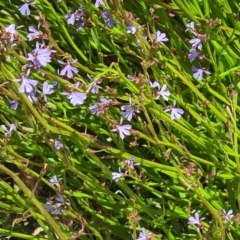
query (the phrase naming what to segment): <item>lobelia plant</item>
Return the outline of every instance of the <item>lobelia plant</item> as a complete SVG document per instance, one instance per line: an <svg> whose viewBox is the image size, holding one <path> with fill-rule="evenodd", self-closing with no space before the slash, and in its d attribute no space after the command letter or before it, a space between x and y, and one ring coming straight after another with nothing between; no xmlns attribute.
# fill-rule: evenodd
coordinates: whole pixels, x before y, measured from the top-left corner
<svg viewBox="0 0 240 240"><path fill-rule="evenodd" d="M239 58L240 54L238 25L239 7L237 1L155 1L106 1L102 0L70 1L49 0L21 1L0 1L0 119L1 123L0 154L0 209L1 213L0 234L2 238L41 239L131 239L135 240L178 239L239 239L239 181L240 171L239 148Z"/></svg>

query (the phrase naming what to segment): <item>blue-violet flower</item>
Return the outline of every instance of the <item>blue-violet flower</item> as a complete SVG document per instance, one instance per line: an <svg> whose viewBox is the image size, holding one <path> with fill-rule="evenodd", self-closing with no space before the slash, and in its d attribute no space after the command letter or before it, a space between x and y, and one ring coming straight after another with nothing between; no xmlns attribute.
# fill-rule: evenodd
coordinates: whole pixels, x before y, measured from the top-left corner
<svg viewBox="0 0 240 240"><path fill-rule="evenodd" d="M71 79L74 76L72 75L78 73L78 69L72 66L73 64L77 62L77 59L76 59L72 61L67 61L67 63L64 62L59 60L57 61L61 64L66 66L60 71L60 75L62 76L67 75L67 77Z"/></svg>
<svg viewBox="0 0 240 240"><path fill-rule="evenodd" d="M175 108L176 103L175 99L173 102L173 106L163 111L166 112L171 111L171 118L172 120L176 119L180 119L182 114L184 113L184 110L180 108Z"/></svg>

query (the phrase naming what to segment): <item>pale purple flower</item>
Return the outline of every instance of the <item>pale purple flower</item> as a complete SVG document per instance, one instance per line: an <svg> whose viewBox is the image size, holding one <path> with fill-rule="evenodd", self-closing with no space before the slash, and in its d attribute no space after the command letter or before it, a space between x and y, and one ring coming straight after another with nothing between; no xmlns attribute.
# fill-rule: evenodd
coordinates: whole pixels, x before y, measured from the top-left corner
<svg viewBox="0 0 240 240"><path fill-rule="evenodd" d="M189 22L191 23L186 24L187 29L185 31L186 33L189 29L193 32L195 32L195 23L193 22Z"/></svg>
<svg viewBox="0 0 240 240"><path fill-rule="evenodd" d="M61 142L57 139L55 139L54 142L54 147L58 150L64 147L63 143Z"/></svg>
<svg viewBox="0 0 240 240"><path fill-rule="evenodd" d="M134 34L136 33L137 29L137 27L133 26L126 26L127 33Z"/></svg>
<svg viewBox="0 0 240 240"><path fill-rule="evenodd" d="M69 92L63 92L60 94L67 96L67 97L74 106L81 105L85 102L84 101L87 97L88 96L84 93L81 93L77 91L72 90ZM75 88L77 89L79 85L79 82L75 84Z"/></svg>
<svg viewBox="0 0 240 240"><path fill-rule="evenodd" d="M123 139L126 137L124 136L129 136L130 134L130 129L133 127L129 124L121 125L122 123L122 118L120 121L120 125L117 125L116 128L112 129L111 131L115 132L118 131L119 133L120 138Z"/></svg>
<svg viewBox="0 0 240 240"><path fill-rule="evenodd" d="M105 27L113 28L116 24L116 22L111 18L109 18L105 21L104 26Z"/></svg>
<svg viewBox="0 0 240 240"><path fill-rule="evenodd" d="M14 41L15 35L19 34L18 33L17 30L19 27L16 28L15 24L11 24L5 28L5 31L10 34L10 42L12 43Z"/></svg>
<svg viewBox="0 0 240 240"><path fill-rule="evenodd" d="M173 106L163 111L166 112L171 111L171 118L172 120L176 119L180 119L182 114L184 113L184 110L180 108L175 108L176 103L175 99L173 102Z"/></svg>
<svg viewBox="0 0 240 240"><path fill-rule="evenodd" d="M21 79L23 80L19 79L15 79L14 81L21 81L21 84L19 88L19 93L27 93L32 94L35 89L34 87L38 84L38 81L37 80L33 80L25 78Z"/></svg>
<svg viewBox="0 0 240 240"><path fill-rule="evenodd" d="M160 84L156 81L153 82L149 81L149 83L152 88L156 88L160 89Z"/></svg>
<svg viewBox="0 0 240 240"><path fill-rule="evenodd" d="M55 174L54 176L50 178L49 183L50 181L50 184L54 186L54 185L58 185L59 184L59 180L62 180L62 178L58 178Z"/></svg>
<svg viewBox="0 0 240 240"><path fill-rule="evenodd" d="M102 81L97 81L93 82L92 86L91 93L96 94L100 93L99 92L99 88L98 84L102 83L100 82Z"/></svg>
<svg viewBox="0 0 240 240"><path fill-rule="evenodd" d="M53 89L55 87L51 84L47 84L49 83L45 81L43 84L42 89L42 94L44 98L45 101L47 101L47 99L46 95L50 95L55 92L54 91Z"/></svg>
<svg viewBox="0 0 240 240"><path fill-rule="evenodd" d="M43 205L46 211L52 214L54 214L55 211L54 206L51 202L47 202L47 203Z"/></svg>
<svg viewBox="0 0 240 240"><path fill-rule="evenodd" d="M6 28L5 26L5 30L8 34L9 33L13 35L18 33L17 32L15 24L12 24L8 25Z"/></svg>
<svg viewBox="0 0 240 240"><path fill-rule="evenodd" d="M112 172L112 180L115 180L113 181L117 182L123 177L123 173L121 173L121 169L119 167L119 172Z"/></svg>
<svg viewBox="0 0 240 240"><path fill-rule="evenodd" d="M150 240L153 234L150 232L146 233L148 232L144 229L146 228L142 228L138 238L136 239L139 240Z"/></svg>
<svg viewBox="0 0 240 240"><path fill-rule="evenodd" d="M42 32L38 30L31 26L29 26L29 29L28 27L30 33L27 35L27 37L29 40L30 41L35 40L33 39L39 38L42 34Z"/></svg>
<svg viewBox="0 0 240 240"><path fill-rule="evenodd" d="M128 106L121 106L121 110L123 111L122 116L123 118L127 118L129 122L130 120L131 122L133 115L133 114L141 112L135 107L134 106L135 104L131 102L131 99L129 99L129 101L130 105Z"/></svg>
<svg viewBox="0 0 240 240"><path fill-rule="evenodd" d="M188 224L191 225L196 225L194 224L198 225L201 225L201 220L205 219L206 218L202 218L200 219L199 213L196 212L194 215L194 216L195 217L191 216L189 218Z"/></svg>
<svg viewBox="0 0 240 240"><path fill-rule="evenodd" d="M165 33L161 33L159 30L156 32L156 36L155 43L160 43L168 41L168 38L166 38L166 34Z"/></svg>
<svg viewBox="0 0 240 240"><path fill-rule="evenodd" d="M89 106L89 110L91 111L91 114L98 116L99 116L100 112L100 109L111 102L111 100L104 98L100 98L100 103L94 104Z"/></svg>
<svg viewBox="0 0 240 240"><path fill-rule="evenodd" d="M121 110L123 111L122 116L123 118L127 118L129 122L130 120L131 122L134 112L135 114L135 109L130 106L121 106ZM139 112L139 110L136 110L137 111Z"/></svg>
<svg viewBox="0 0 240 240"><path fill-rule="evenodd" d="M21 82L21 84L19 88L19 93L31 93L35 90L35 86L39 83L37 82L39 81L30 79L27 78L29 74L30 71L28 70L26 74L22 75L22 79L15 79L12 81L17 82Z"/></svg>
<svg viewBox="0 0 240 240"><path fill-rule="evenodd" d="M84 93L81 93L77 91L72 91L74 92L63 92L60 94L67 96L67 97L74 106L81 105L85 102L84 101L87 97L88 96Z"/></svg>
<svg viewBox="0 0 240 240"><path fill-rule="evenodd" d="M67 14L64 16L68 19L67 22L69 25L74 25L75 23L75 14L73 13L71 14Z"/></svg>
<svg viewBox="0 0 240 240"><path fill-rule="evenodd" d="M101 82L101 80L96 80L98 81L94 81L92 84L91 88L91 92L94 94L98 94L99 92L99 88L98 84L102 83ZM87 77L91 80L93 80L91 76L88 74L87 73Z"/></svg>
<svg viewBox="0 0 240 240"><path fill-rule="evenodd" d="M61 210L62 212L62 207L67 205L70 206L70 202L65 200L63 196L64 195L58 195L55 199L56 203L55 204L55 212L52 214L56 214L60 212Z"/></svg>
<svg viewBox="0 0 240 240"><path fill-rule="evenodd" d="M110 99L104 98L100 98L100 103L101 101L100 105L107 105L112 101Z"/></svg>
<svg viewBox="0 0 240 240"><path fill-rule="evenodd" d="M193 77L199 80L202 80L203 76L203 73L208 74L208 75L211 74L209 71L204 68L201 69L201 68L192 67L192 71L196 73L193 74Z"/></svg>
<svg viewBox="0 0 240 240"><path fill-rule="evenodd" d="M64 203L65 202L63 196L61 195L57 195L59 196L56 196L55 200L60 203Z"/></svg>
<svg viewBox="0 0 240 240"><path fill-rule="evenodd" d="M96 0L95 5L96 9L97 8L101 5L103 6L104 5L104 1L102 0Z"/></svg>
<svg viewBox="0 0 240 240"><path fill-rule="evenodd" d="M133 157L129 159L125 159L127 160L123 161L123 165L126 167L131 168L129 169L134 169L135 166L139 166L140 164L141 163L137 163L135 162L135 158Z"/></svg>
<svg viewBox="0 0 240 240"><path fill-rule="evenodd" d="M122 176L122 173L114 172L112 174L112 180L116 181L117 183L119 181Z"/></svg>
<svg viewBox="0 0 240 240"><path fill-rule="evenodd" d="M53 93L54 92L53 87L53 85L51 84L47 84L49 83L45 81L43 84L42 91L43 95L49 95Z"/></svg>
<svg viewBox="0 0 240 240"><path fill-rule="evenodd" d="M160 95L164 100L168 101L168 97L170 96L170 91L167 90L167 86L165 83L160 90L160 91L157 92L157 96L156 99L159 99Z"/></svg>
<svg viewBox="0 0 240 240"><path fill-rule="evenodd" d="M110 14L109 11L103 11L100 16L105 20L108 20L106 19L110 18Z"/></svg>
<svg viewBox="0 0 240 240"><path fill-rule="evenodd" d="M7 136L11 135L12 132L15 128L15 124L10 124L10 126L8 130L7 127L5 125L1 125L1 126L4 131L4 135Z"/></svg>
<svg viewBox="0 0 240 240"><path fill-rule="evenodd" d="M62 206L64 205L60 203L56 203L55 201L47 199L47 203L45 204L44 205L44 209L45 207L46 211L53 215L55 215L61 212L62 210Z"/></svg>
<svg viewBox="0 0 240 240"><path fill-rule="evenodd" d="M47 203L45 205L44 203L44 208L50 213L54 215L55 214L57 214L61 212L64 206L69 205L70 205L70 202L65 200L63 196L64 195L60 195L56 196L53 200L53 198L51 199L47 199ZM56 184L55 181L54 184Z"/></svg>
<svg viewBox="0 0 240 240"><path fill-rule="evenodd" d="M234 210L229 210L227 213L223 208L224 218L227 222L230 222L234 216L233 211Z"/></svg>
<svg viewBox="0 0 240 240"><path fill-rule="evenodd" d="M198 57L200 59L204 58L200 55L199 51L198 53L195 49L190 49L188 56L188 60L189 58L190 62L192 62Z"/></svg>
<svg viewBox="0 0 240 240"><path fill-rule="evenodd" d="M30 15L30 10L29 6L32 5L36 4L34 3L36 2L27 2L29 3L25 3L18 8L21 14L24 15Z"/></svg>
<svg viewBox="0 0 240 240"><path fill-rule="evenodd" d="M40 46L38 42L36 44L36 48L30 53L28 53L28 57L27 60L31 61L34 65L35 66L37 67L46 66L48 62L49 64L51 61L51 54L57 51L53 50L50 49L46 48L45 47L45 43L43 42Z"/></svg>
<svg viewBox="0 0 240 240"><path fill-rule="evenodd" d="M58 204L58 203L54 205L54 210L50 213L54 215L55 215L60 213L63 209L62 204Z"/></svg>
<svg viewBox="0 0 240 240"><path fill-rule="evenodd" d="M77 59L76 59L72 61L67 61L67 63L64 62L59 60L57 61L61 64L66 66L60 71L60 75L62 76L67 75L67 77L71 79L74 76L72 75L78 73L78 69L72 66L73 64L77 62Z"/></svg>
<svg viewBox="0 0 240 240"><path fill-rule="evenodd" d="M199 233L200 229L200 228L202 224L201 225L201 221L205 219L205 217L201 218L200 219L199 213L195 213L194 216L193 218L193 216L189 217L189 219L188 224L191 225L197 225L197 229Z"/></svg>
<svg viewBox="0 0 240 240"><path fill-rule="evenodd" d="M99 116L99 105L98 104L94 104L89 106L89 110L91 111L91 114L98 116Z"/></svg>
<svg viewBox="0 0 240 240"><path fill-rule="evenodd" d="M77 10L70 14L66 14L65 17L66 18L68 19L67 22L69 25L74 25L75 23L78 27L78 30L84 26L85 13L84 12L82 8L78 8Z"/></svg>
<svg viewBox="0 0 240 240"><path fill-rule="evenodd" d="M202 48L202 44L201 39L197 37L197 38L192 39L188 42L192 45L192 48L198 48L200 51Z"/></svg>
<svg viewBox="0 0 240 240"><path fill-rule="evenodd" d="M10 106L10 107L12 110L16 110L19 104L17 101L13 100L9 100Z"/></svg>
<svg viewBox="0 0 240 240"><path fill-rule="evenodd" d="M101 17L105 20L104 27L106 27L113 28L116 23L111 17L109 12L107 11L105 11L101 13Z"/></svg>

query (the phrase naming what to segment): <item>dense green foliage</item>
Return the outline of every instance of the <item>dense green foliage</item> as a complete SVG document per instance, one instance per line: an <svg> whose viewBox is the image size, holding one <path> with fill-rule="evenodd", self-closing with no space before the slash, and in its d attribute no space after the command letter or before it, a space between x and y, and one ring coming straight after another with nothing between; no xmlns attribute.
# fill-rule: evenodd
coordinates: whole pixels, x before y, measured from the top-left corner
<svg viewBox="0 0 240 240"><path fill-rule="evenodd" d="M62 1L48 0L34 0L35 4L29 6L31 15L22 15L18 9L23 2L15 0L0 0L0 126L0 234L1 239L94 239L102 240L193 239L240 239L240 165L238 145L240 136L239 123L240 103L238 99L240 59L240 31L239 14L240 6L238 1L178 0L106 0L99 6L89 0ZM51 58L44 64L36 65L36 41L41 49L45 48L43 55ZM29 25L42 32L29 42ZM21 92L21 84L29 78L38 81L37 85L29 85ZM44 81L54 92L44 95L42 88ZM75 70L63 74L64 62L67 66L74 64ZM81 17L72 24L68 22L71 13ZM73 93L84 98L76 103L72 97ZM12 99L20 104L16 109L10 108ZM197 212L204 219L194 222L193 218ZM199 54L190 62L190 52ZM15 24L14 32L8 29L10 24ZM147 231L146 237L140 234L144 227ZM53 176L58 176L58 182L52 183ZM179 111L176 118L172 115L174 110ZM53 204L55 209L49 210Z"/></svg>

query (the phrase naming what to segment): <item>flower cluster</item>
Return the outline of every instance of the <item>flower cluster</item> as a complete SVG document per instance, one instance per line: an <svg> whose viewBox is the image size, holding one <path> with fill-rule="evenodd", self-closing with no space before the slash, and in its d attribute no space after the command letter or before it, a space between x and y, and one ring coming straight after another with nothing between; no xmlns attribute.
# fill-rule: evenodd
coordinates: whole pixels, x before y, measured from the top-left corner
<svg viewBox="0 0 240 240"><path fill-rule="evenodd" d="M117 182L123 177L128 175L128 171L134 170L136 166L140 166L140 163L135 162L135 158L133 157L129 158L131 159L127 159L122 162L122 165L125 169L125 173L122 173L120 168L119 167L119 172L112 172L112 181L113 179L116 183Z"/></svg>
<svg viewBox="0 0 240 240"><path fill-rule="evenodd" d="M110 11L104 11L101 13L101 17L105 20L104 27L114 28L112 27L114 27L116 23L112 18L109 12Z"/></svg>
<svg viewBox="0 0 240 240"><path fill-rule="evenodd" d="M100 98L100 103L93 104L89 106L89 111L90 109L91 114L98 116L101 114L104 114L108 109L108 107L111 102L111 100L104 98Z"/></svg>
<svg viewBox="0 0 240 240"><path fill-rule="evenodd" d="M123 166L128 170L129 169L134 170L136 166L140 166L140 163L135 162L135 158L133 157L129 158L131 159L127 159L123 161Z"/></svg>
<svg viewBox="0 0 240 240"><path fill-rule="evenodd" d="M33 27L34 26L29 26L29 34L27 36L28 40L31 41L35 40L36 39L47 39L47 34L43 33L40 29L39 31L40 23L38 26L38 30Z"/></svg>
<svg viewBox="0 0 240 240"><path fill-rule="evenodd" d="M156 93L156 100L160 98L161 97L166 101L170 100L169 99L170 94L171 94L169 90L168 92L167 85L165 84L161 87L160 88L160 84L156 81L153 82L149 81L150 86L155 89L159 89L158 90ZM163 111L167 112L171 111L171 113L170 115L172 120L176 119L180 119L182 114L184 113L184 110L180 108L176 108L175 106L176 104L176 100L174 100L173 103L174 104Z"/></svg>
<svg viewBox="0 0 240 240"><path fill-rule="evenodd" d="M81 8L76 9L75 11L70 14L66 14L65 17L67 19L67 23L70 25L75 25L77 27L77 31L79 31L85 26L86 16L86 15L83 9Z"/></svg>
<svg viewBox="0 0 240 240"><path fill-rule="evenodd" d="M6 52L9 46L13 47L16 46L15 40L18 40L19 38L18 32L17 30L23 26L16 27L15 24L10 24L10 25L4 28L0 28L0 55L1 55L5 52Z"/></svg>
<svg viewBox="0 0 240 240"><path fill-rule="evenodd" d="M95 0L95 8L92 6L88 9L79 8L70 13L65 15L65 20L68 25L73 25L79 31L85 27L90 23L96 28L86 30L78 34L82 40L88 39L90 41L81 45L81 50L86 56L87 61L79 63L77 58L79 53L73 44L80 44L76 37L67 35L68 28L61 36L59 41L54 42L48 31L41 30L41 20L36 28L28 25L28 30L27 38L30 43L25 50L25 39L22 49L28 52L21 51L9 65L14 66L18 64L18 59L24 58L28 61L14 78L11 83L14 87L8 91L2 90L3 94L6 94L16 100L9 100L11 110L17 110L20 102L28 98L31 103L40 102L31 106L27 100L26 111L28 107L35 114L38 121L38 116L42 117L45 122L49 119L49 123L55 125L50 129L43 124L48 131L42 140L37 139L40 144L49 144L48 137L51 137L50 141L51 145L59 160L72 151L73 159L81 150L82 145L90 144L86 151L96 153L88 156L102 157L123 156L128 155L131 151L130 147L140 139L139 144L152 151L154 155L152 166L157 166L158 162L161 163L161 159L155 159L169 153L171 149L166 147L166 151L154 151L154 142L158 143L157 138L151 141L151 136L145 136L151 133L156 129L156 133L162 141L168 141L175 140L175 136L165 137L171 134L170 130L181 126L181 132L184 132L184 127L191 129L187 124L169 124L169 120L179 120L183 115L185 111L177 106L182 102L180 96L170 91L176 87L178 93L183 89L174 82L172 87L170 82L164 80L150 81L146 78L147 74L156 76L158 74L164 77L177 76L176 71L169 72L163 68L165 62L170 61L164 54L173 54L175 50L174 41L169 42L167 34L157 30L152 37L149 32L161 24L153 19L154 26L149 25L149 28L142 31L135 24L141 23L134 17L128 21L124 21L130 16L130 12L124 11L117 13L117 18L111 15L111 10L105 10L105 4L109 1L99 0ZM202 66L198 68L194 66L194 62L201 61L204 57L202 53L207 36L199 33L194 23L187 24L187 31L191 32L193 39L189 40L191 47L188 54L188 58L190 62L193 78L201 80L212 73ZM143 184L152 186L156 183L147 180L150 175L140 169L138 159L143 158L147 155L142 149L135 149L131 152L136 153L136 158L132 157L121 162L119 171L113 172L108 177L114 181L118 182L125 177L135 177L139 171L140 178L146 180ZM50 180L49 186L53 188L57 188L58 195L47 199L44 207L50 214L55 215L61 213L65 207L70 207L70 203L61 192L60 179L55 175ZM5 28L1 28L0 54L6 51L9 46L15 46L17 40L21 39L16 26L12 24ZM160 109L162 116L169 116L167 120L167 125L163 123L163 127L167 131L160 137L162 126L155 122L157 120L149 103L153 103L154 107L159 103L167 107ZM19 128L21 131L21 125L13 124L6 124L9 120L9 115L2 121L7 125L1 125L1 131L6 141L12 135L17 135L15 129ZM199 213L195 212L188 218L188 224L195 228L198 232L202 231L207 224L203 224L204 217L200 217ZM21 14L28 16L41 4L31 1L27 1L18 8ZM95 40L95 34L98 29L95 11L97 10L101 19L100 30L103 24L107 28L106 32L110 35L99 34L99 39ZM220 215L224 223L228 225L233 222L236 217L231 210L227 211L223 210ZM154 234L142 228L136 240L149 240L155 237ZM106 128L95 132L96 134L104 132L105 135L98 138L92 132L97 128L99 119L106 121ZM143 77L133 77L129 76L130 81L118 72L129 73L136 71L141 71L141 66L144 72ZM44 112L47 107L46 101L53 101L56 105L57 113ZM74 136L79 136L83 136L90 135L92 141L85 141L87 138L80 143L76 141L79 146L75 147ZM133 187L134 193L139 193L139 196L144 197L144 192L139 191L137 185L140 181L128 181ZM113 63L110 67L95 61L106 59L111 62L117 56L120 62ZM32 130L26 130L27 134L21 134L29 138L28 143L31 143L30 138L36 135L39 131L34 132L35 128ZM126 24L124 33L120 31L121 27L111 30L117 23L112 19L119 19L118 24ZM125 142L130 145L125 147L123 141L127 137L131 138L135 134L134 142ZM126 44L121 38L123 37L132 39L137 42L137 46L131 42ZM61 13L66 7L66 3L62 3L60 8L56 8L57 14ZM70 116L73 112L68 109L72 109L79 114L78 117L73 116L66 121L65 116ZM81 80L81 76L87 72L91 73L92 77L88 76L89 80ZM58 133L62 133L66 137L62 142L54 134ZM34 128L35 124L34 119L28 118L27 124ZM158 48L162 50L157 60L154 47ZM131 48L133 46L138 49L142 49L141 55L139 50L135 55ZM176 149L171 157L175 157L179 151L180 156L183 151ZM133 54L122 61L123 57L128 51ZM6 113L14 113L17 118L23 111L17 113L9 110ZM113 141L109 144L105 144L105 137L109 139ZM151 166L151 162L142 160L143 164ZM6 64L6 77L8 70L11 77L9 69L13 69ZM139 39L143 39L147 46L142 45ZM18 90L18 94L15 95L15 86L19 86ZM80 122L87 114L86 123ZM92 17L88 16L86 11L93 12ZM35 16L30 16L35 22L39 19ZM18 149L18 145L14 143L13 150ZM92 134L84 133L84 127ZM150 117L143 115L149 110ZM181 142L186 142L188 138L183 137ZM133 130L134 126L139 126L138 131ZM49 155L49 163L50 165L53 157ZM77 109L73 108L79 106L81 107L81 112ZM116 142L115 134L121 140ZM32 156L32 153L23 153L27 156ZM28 49L34 44L33 48L29 53ZM86 106L82 106L85 102L91 102ZM150 108L148 109L140 108L144 105ZM154 118L153 123L153 128L151 124L151 117ZM107 186L104 181L100 180L102 185ZM200 127L200 132L204 134L204 130ZM158 175L154 172L153 180ZM71 54L64 52L70 49ZM36 74L36 71L40 72L42 76ZM111 3L106 9L111 9ZM49 97L55 93L55 98ZM69 124L71 128L63 127ZM194 105L188 104L189 109ZM135 227L139 224L136 219ZM133 57L134 60L132 64L130 62ZM141 132L146 126L146 131ZM54 50L49 46L55 46ZM62 99L66 100L62 105ZM71 103L71 107L65 106ZM179 135L177 132L176 138L177 140ZM100 10L95 9L103 6ZM115 44L112 49L111 43ZM57 79L46 79L52 77ZM2 89L6 86L4 82ZM120 13L124 13L123 18ZM56 24L53 23L54 30ZM56 36L54 31L52 36ZM92 32L92 36L87 35ZM71 41L71 36L75 41ZM89 44L89 49L85 46ZM175 58L169 62L174 62ZM45 73L47 77L42 77ZM32 110L36 106L35 112ZM65 122L61 124L61 119ZM110 131L106 131L110 126ZM185 149L183 145L180 149ZM194 149L199 149L197 145ZM168 50L166 45L170 46ZM158 65L161 69L157 69ZM147 99L150 95L151 99ZM109 85L107 81L111 82ZM91 122L92 119L96 121ZM4 35L6 39L2 37Z"/></svg>
<svg viewBox="0 0 240 240"><path fill-rule="evenodd" d="M196 58L203 59L203 57L200 52L196 51L198 50L202 50L202 44L206 39L206 35L199 34L196 29L195 27L195 23L193 22L191 22L186 25L187 27L186 31L190 30L195 37L188 42L190 43L192 47L189 52L188 57L191 63L195 61ZM205 74L210 75L211 73L207 70L204 68L198 68L193 66L192 69L193 73L194 72L193 76L195 79L202 80L203 78L203 74Z"/></svg>
<svg viewBox="0 0 240 240"><path fill-rule="evenodd" d="M27 36L30 42L31 41L38 38L42 39L42 43L36 42L36 47L31 52L27 54L27 59L29 63L25 65L26 70L22 73L21 78L17 78L12 81L16 82L20 82L19 93L24 93L32 103L38 101L37 94L40 92L44 101L47 102L47 96L54 93L54 83L43 82L41 92L37 90L36 88L40 81L29 77L32 69L40 71L44 75L42 68L52 61L52 54L56 52L45 45L44 38L47 38L44 33L36 29L32 26L28 27L30 32ZM135 105L129 97L129 105L121 105L122 115L118 125L116 123L111 132L118 132L120 138L123 139L127 136L131 135L131 130L132 126L129 124L123 124L123 119L130 121L141 111ZM78 106L83 104L87 97L86 94L79 91L79 81L74 86L60 93L68 98L73 106ZM59 75L73 80L75 73L76 75L79 71L74 65L78 59L65 61L58 60L59 64L63 65L62 69L58 71ZM82 8L79 8L72 13L65 15L67 19L68 24L77 25L79 29L84 26L85 14ZM106 112L112 101L106 98L100 98L100 103L93 104L89 106L90 113L98 116ZM170 94L165 83L162 87L156 82L151 87L159 89L156 93L156 100L161 97L166 101L170 100L169 99ZM173 105L174 106L165 110L167 112L171 110L171 119L180 118L183 113L183 109L175 108L175 100ZM115 23L112 19L108 11L101 12L101 16L105 21L105 26L112 28ZM168 41L166 34L159 31L157 31L154 44L159 44ZM99 85L102 80L95 80L91 85L91 94L99 94ZM134 26L126 26L127 33L135 34L138 28ZM29 7L35 3L29 3L21 7L21 12L28 14ZM16 110L18 105L19 104L11 100L11 108ZM102 1L96 1L96 8L105 3ZM9 32L15 34L13 27ZM39 23L38 28L39 30L40 25Z"/></svg>
<svg viewBox="0 0 240 240"><path fill-rule="evenodd" d="M30 53L28 53L28 56L27 60L31 62L32 62L33 66L37 68L39 68L43 66L46 67L44 66L48 65L46 64L51 62L51 55L57 51L53 50L52 50L45 46L45 42L43 41L40 45L39 42L36 42L36 48Z"/></svg>
<svg viewBox="0 0 240 240"><path fill-rule="evenodd" d="M53 215L60 214L58 213L62 212L64 206L70 206L70 203L67 201L66 201L62 195L60 195L56 196L57 197L51 199L47 199L47 201L45 205L44 203L44 208L50 213Z"/></svg>
<svg viewBox="0 0 240 240"><path fill-rule="evenodd" d="M123 111L122 116L122 117L128 119L126 120L131 121L133 117L134 114L139 113L140 113L140 110L137 108L133 106L136 104L132 103L131 97L129 100L129 105L126 106L126 105L121 106L121 110Z"/></svg>

